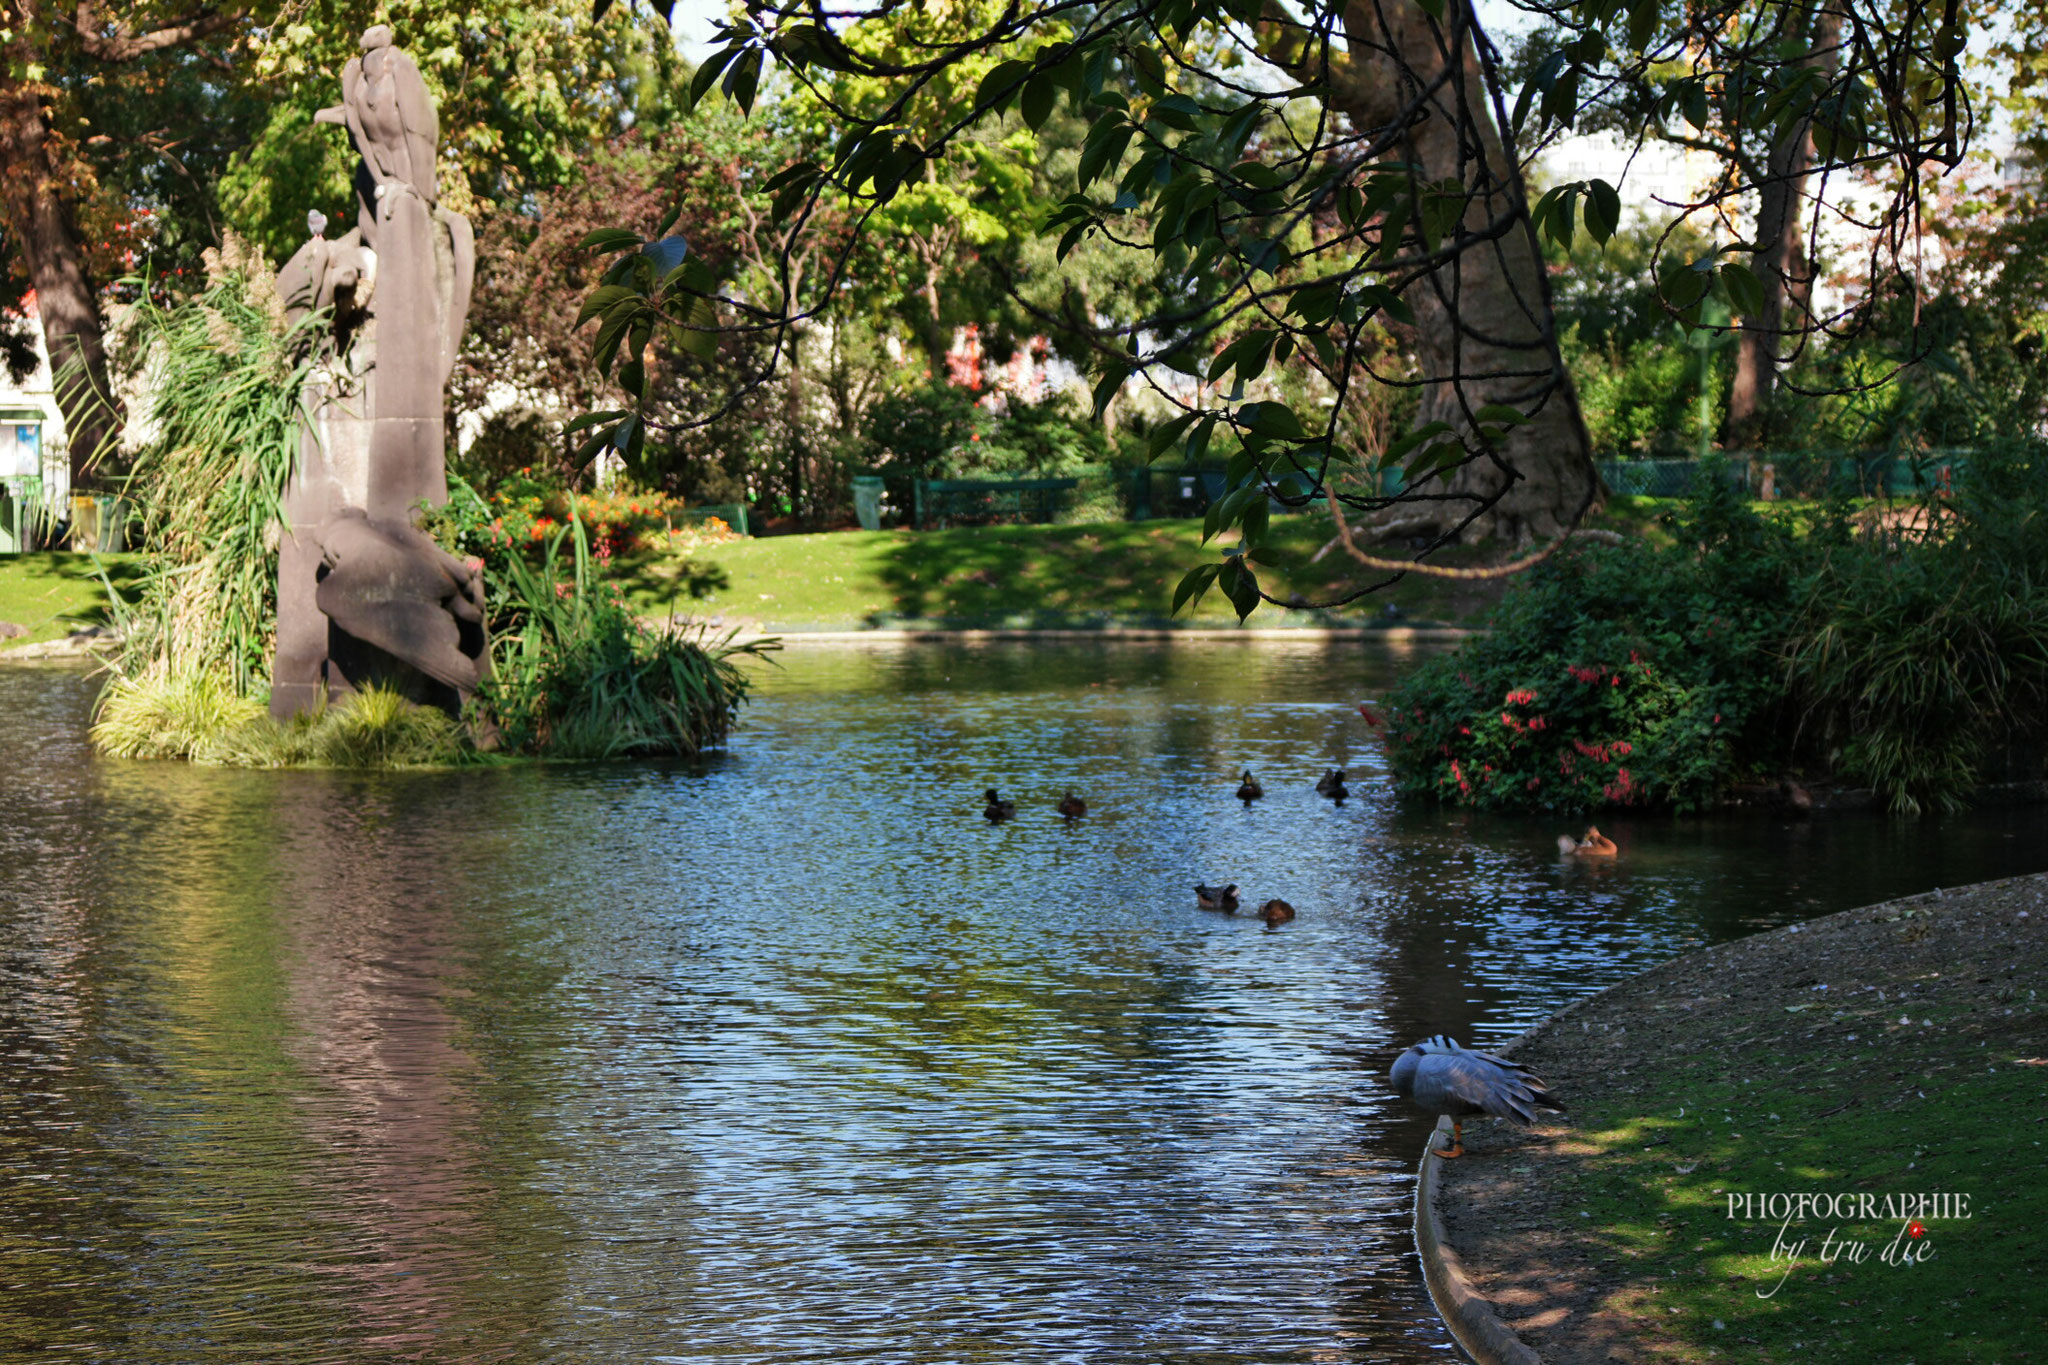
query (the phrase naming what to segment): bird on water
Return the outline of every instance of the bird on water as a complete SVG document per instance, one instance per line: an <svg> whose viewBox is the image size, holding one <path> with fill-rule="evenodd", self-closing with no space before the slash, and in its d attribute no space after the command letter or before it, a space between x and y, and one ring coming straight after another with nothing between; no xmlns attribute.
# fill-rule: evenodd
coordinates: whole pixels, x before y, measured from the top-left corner
<svg viewBox="0 0 2048 1365"><path fill-rule="evenodd" d="M1316 790L1318 794L1340 803L1348 797L1349 793L1345 783L1346 771L1339 769L1326 769L1325 773L1316 783Z"/></svg>
<svg viewBox="0 0 2048 1365"><path fill-rule="evenodd" d="M1569 835L1560 835L1557 840L1560 853L1566 855L1593 858L1611 858L1618 855L1618 848L1611 839L1605 838L1596 827L1589 826L1584 836L1576 841Z"/></svg>
<svg viewBox="0 0 2048 1365"><path fill-rule="evenodd" d="M1065 819L1069 821L1077 820L1086 814L1086 802L1077 797L1069 790L1057 804L1056 810Z"/></svg>
<svg viewBox="0 0 2048 1365"><path fill-rule="evenodd" d="M1296 911L1291 904L1281 899L1275 898L1264 903L1257 912L1257 916L1270 926L1290 921L1296 918Z"/></svg>
<svg viewBox="0 0 2048 1365"><path fill-rule="evenodd" d="M1240 783L1234 795L1248 806L1252 801L1262 798L1264 794L1262 786L1247 769L1243 771Z"/></svg>
<svg viewBox="0 0 2048 1365"><path fill-rule="evenodd" d="M1565 1112L1561 1100L1546 1089L1546 1083L1528 1068L1494 1054L1465 1049L1448 1036L1435 1035L1401 1052L1389 1074L1397 1092L1428 1112L1453 1119L1453 1145L1436 1153L1443 1158L1462 1156L1462 1119L1485 1114L1505 1118L1526 1128L1533 1124L1537 1108Z"/></svg>
<svg viewBox="0 0 2048 1365"><path fill-rule="evenodd" d="M1002 799L995 788L988 788L984 794L985 803L984 816L992 823L1000 823L1009 819L1016 814L1016 802Z"/></svg>
<svg viewBox="0 0 2048 1365"><path fill-rule="evenodd" d="M1219 888L1197 883L1195 889L1199 908L1234 912L1239 906L1236 884L1229 884Z"/></svg>

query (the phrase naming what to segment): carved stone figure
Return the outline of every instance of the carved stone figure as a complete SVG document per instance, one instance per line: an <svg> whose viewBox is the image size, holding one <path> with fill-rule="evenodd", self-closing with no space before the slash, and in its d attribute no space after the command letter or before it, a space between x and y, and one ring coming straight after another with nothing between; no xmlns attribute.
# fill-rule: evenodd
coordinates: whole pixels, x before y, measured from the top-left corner
<svg viewBox="0 0 2048 1365"><path fill-rule="evenodd" d="M317 121L345 125L361 160L355 174L357 225L337 237L325 237L325 217L308 215L313 235L280 272L279 287L294 318L314 309L332 309L331 345L309 390L299 461L285 502L271 712L282 720L375 681L396 687L416 700L457 710L488 670L477 569L445 554L411 524L417 508L445 503L444 392L465 325L476 263L469 221L438 204L436 111L415 63L395 45L390 26L376 25L361 36L362 53L342 73L343 103L317 113Z"/></svg>

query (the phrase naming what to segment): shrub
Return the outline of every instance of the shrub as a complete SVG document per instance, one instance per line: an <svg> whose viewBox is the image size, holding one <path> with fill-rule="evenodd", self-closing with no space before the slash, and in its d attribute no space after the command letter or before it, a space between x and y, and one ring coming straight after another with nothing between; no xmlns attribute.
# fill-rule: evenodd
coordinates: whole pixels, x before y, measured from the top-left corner
<svg viewBox="0 0 2048 1365"><path fill-rule="evenodd" d="M1997 751L2028 752L2048 734L2048 456L2031 449L1980 455L1953 495L1872 507L1852 517L1845 502L1828 505L1805 521L1757 515L1723 478L1707 477L1671 519L1672 544L1565 550L1509 591L1484 636L1416 671L1390 697L1390 747L1397 787L1406 794L1492 809L1558 809L1649 804L1698 807L1741 778L1807 763L1838 779L1872 787L1894 813L1959 808Z"/></svg>
<svg viewBox="0 0 2048 1365"><path fill-rule="evenodd" d="M1824 542L1784 521L1759 518L1724 479L1709 476L1671 521L1674 544L1661 550L1642 543L1564 549L1511 588L1490 622L1491 631L1408 675L1391 695L1388 740L1396 785L1405 794L1490 809L1582 809L1601 806L1671 805L1684 810L1704 804L1770 753L1783 724L1785 685L1778 655Z"/></svg>
<svg viewBox="0 0 2048 1365"><path fill-rule="evenodd" d="M151 435L136 457L124 489L143 509L144 565L138 604L122 612L123 651L115 666L124 676L177 676L188 694L199 696L204 676L223 671L237 693L248 694L266 683L275 616L276 562L274 540L283 494L298 447L300 402L320 313L288 327L273 277L262 259L230 234L221 250L206 251L209 285L198 296L167 307L148 278L132 282L140 291L117 363L147 394L140 417Z"/></svg>
<svg viewBox="0 0 2048 1365"><path fill-rule="evenodd" d="M417 707L393 690L371 689L352 695L336 705L282 724L270 719L260 702L240 695L221 670L210 672L114 679L102 698L91 736L101 752L117 758L177 758L208 765L266 768L303 767L401 767L442 766L476 759L459 726L436 709Z"/></svg>

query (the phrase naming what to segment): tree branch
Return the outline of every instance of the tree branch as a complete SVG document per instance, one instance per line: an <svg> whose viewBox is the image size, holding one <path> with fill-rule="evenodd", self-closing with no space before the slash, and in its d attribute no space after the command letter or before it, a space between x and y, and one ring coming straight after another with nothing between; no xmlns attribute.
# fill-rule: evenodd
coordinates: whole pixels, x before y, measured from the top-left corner
<svg viewBox="0 0 2048 1365"><path fill-rule="evenodd" d="M230 28L244 18L246 11L239 9L220 11L201 9L188 17L140 30L125 22L111 22L102 14L96 0L77 0L73 24L87 53L104 61L128 62L148 54L193 43Z"/></svg>

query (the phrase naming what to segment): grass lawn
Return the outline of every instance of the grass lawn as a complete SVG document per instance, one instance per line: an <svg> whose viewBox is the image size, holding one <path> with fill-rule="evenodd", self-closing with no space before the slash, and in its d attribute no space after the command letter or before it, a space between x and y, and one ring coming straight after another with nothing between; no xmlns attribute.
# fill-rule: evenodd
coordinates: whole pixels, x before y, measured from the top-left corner
<svg viewBox="0 0 2048 1365"><path fill-rule="evenodd" d="M136 556L127 554L98 556L65 552L41 551L0 557L0 620L29 628L26 636L0 641L0 649L62 637L75 628L107 621L106 596L99 574L102 564L117 586L126 587L134 578Z"/></svg>
<svg viewBox="0 0 2048 1365"><path fill-rule="evenodd" d="M2048 1212L2048 1107L2042 1100L2048 1045L2048 943L2039 926L2048 909L2048 880L2036 876L1854 911L1677 960L1557 1020L1516 1053L1568 1097L1570 1119L1534 1138L1492 1131L1444 1177L1469 1215L1450 1236L1497 1303L1567 1304L1568 1316L1525 1324L1523 1336L1549 1362L1604 1361L1611 1342L1625 1359L1915 1363L2042 1360L2048 1289L2039 1272ZM1920 1238L1909 1233L1913 1209L1886 1217L1886 1196L1969 1194L1968 1218L1925 1217ZM1785 1221L1738 1198L1806 1192L1851 1196L1848 1204Z"/></svg>
<svg viewBox="0 0 2048 1365"><path fill-rule="evenodd" d="M1150 624L1167 622L1173 587L1188 569L1217 557L1216 546L1203 548L1198 520L1162 520L1066 526L1003 526L932 531L849 531L752 539L673 556L634 557L615 565L641 611L723 615L729 622L756 621L771 629L857 628L920 623L966 626ZM1252 625L1359 624L1377 617L1392 603L1408 620L1471 625L1499 598L1504 580L1461 581L1412 575L1333 614L1285 612L1262 606ZM1307 562L1333 534L1326 516L1277 517L1274 524L1287 565L1261 572L1262 585L1282 599L1297 593L1312 601L1334 597L1375 580L1337 548L1316 564ZM1595 525L1636 532L1650 519L1642 500L1618 499ZM1187 621L1204 625L1232 624L1236 616L1220 593L1212 591ZM1481 553L1457 546L1435 558L1452 566L1485 562Z"/></svg>
<svg viewBox="0 0 2048 1365"><path fill-rule="evenodd" d="M748 539L677 554L631 555L614 562L613 571L640 612L722 616L729 624L758 623L771 630L859 629L908 624L965 627L1080 627L1167 624L1173 587L1188 569L1217 557L1217 546L1201 546L1199 520L1159 520L1139 523L961 528L938 531L845 531ZM45 640L105 617L104 594L92 556L57 551L0 557L0 619L30 627L26 641ZM1290 612L1264 606L1250 619L1253 626L1363 624L1394 605L1407 622L1474 625L1502 594L1506 580L1452 580L1411 575L1336 612ZM1277 541L1289 564L1261 571L1261 581L1278 596L1325 600L1376 580L1338 549L1309 564L1333 533L1326 516L1302 515L1275 519ZM1593 525L1634 534L1649 533L1662 504L1650 499L1615 498ZM1220 627L1236 621L1225 597L1212 590L1185 623ZM1457 567L1485 562L1494 552L1455 547L1434 558ZM119 586L133 579L135 555L100 556Z"/></svg>

